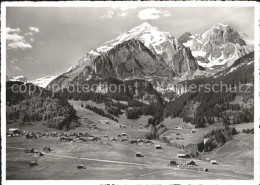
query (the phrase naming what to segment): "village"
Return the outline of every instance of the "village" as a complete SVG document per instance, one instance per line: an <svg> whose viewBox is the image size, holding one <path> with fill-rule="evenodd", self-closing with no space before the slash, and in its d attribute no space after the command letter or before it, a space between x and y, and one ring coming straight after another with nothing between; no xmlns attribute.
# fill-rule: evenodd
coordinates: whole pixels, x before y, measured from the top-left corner
<svg viewBox="0 0 260 185"><path fill-rule="evenodd" d="M64 179L68 178L83 179L158 179L170 179L174 178L183 179L207 179L211 178L220 179L231 179L235 178L244 179L250 179L252 176L250 165L252 160L241 161L244 166L241 169L241 163L235 163L239 160L235 158L230 159L229 155L233 155L238 150L243 149L244 146L248 147L248 152L253 148L248 140L249 135L244 135L245 139L242 146L240 141L237 149L231 145L234 151L232 153L228 150L218 155L211 153L199 158L191 155L190 150L187 146L198 143L201 141L207 142L203 135L218 126L213 126L205 128L195 128L191 123L185 123L180 119L167 118L162 122L169 129L161 135L159 139L149 139L145 138L145 134L148 130L144 126L150 116L143 116L136 120L129 120L123 115L118 118L118 122L106 118L88 109L82 108L82 103L87 103L104 108L102 104L95 104L90 101L85 102L81 101L70 101L76 111L79 118L80 127L65 131L46 127L44 122L26 123L13 122L7 123L7 179L22 179L41 178L41 175L48 179ZM252 123L237 126L238 130L253 127ZM100 176L100 170L105 171L105 175ZM53 172L58 173L60 177L53 175ZM62 173L63 169L67 169L66 172Z"/></svg>
<svg viewBox="0 0 260 185"><path fill-rule="evenodd" d="M119 169L123 170L113 177L116 179L143 179L137 174L128 175L121 175L127 165L129 169L136 168L144 173L151 173L151 178L158 178L167 179L172 177L172 175L181 174L178 178L194 178L194 176L201 177L201 172L205 178L227 179L235 178L247 179L251 177L250 172L246 172L239 170L230 170L235 167L233 165L220 163L213 158L208 157L203 159L192 158L189 154L187 150L180 148L175 148L158 140L148 140L138 135L138 132L144 133L144 130L140 124L135 125L136 128L132 128L126 121L126 125L118 123L115 125L112 121L104 120L94 123L89 121L90 115L79 111L79 115L86 124L87 131L82 128L70 131L53 131L45 132L37 130L32 130L33 128L27 130L13 127L8 128L7 133L7 154L19 159L21 164L17 166L12 158L7 160L7 167L11 168L15 168L19 171L20 175L14 174L15 171L7 173L7 177L26 178L20 176L25 172L34 174L39 178L36 172L40 170L49 175L53 170L59 172L62 166L69 168L71 173L77 173L83 180L87 175L90 179L99 177L98 173L85 175L90 171L102 168L110 175ZM174 127L168 137L174 137L176 141L184 142L186 139L186 135L181 133L197 134L198 130L185 124ZM172 174L166 176L158 174L155 172L164 170ZM121 167L111 170L111 165L115 167L119 166ZM109 127L110 131L104 129ZM92 174L93 177L88 176Z"/></svg>

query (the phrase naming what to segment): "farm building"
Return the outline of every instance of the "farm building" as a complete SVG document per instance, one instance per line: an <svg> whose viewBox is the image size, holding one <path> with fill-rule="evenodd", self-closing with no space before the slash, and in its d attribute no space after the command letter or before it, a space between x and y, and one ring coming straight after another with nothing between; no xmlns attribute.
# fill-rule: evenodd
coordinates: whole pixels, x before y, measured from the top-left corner
<svg viewBox="0 0 260 185"><path fill-rule="evenodd" d="M169 165L174 166L178 165L176 161L171 161L170 160Z"/></svg>
<svg viewBox="0 0 260 185"><path fill-rule="evenodd" d="M37 165L37 161L30 161L29 164L31 166L36 166Z"/></svg>
<svg viewBox="0 0 260 185"><path fill-rule="evenodd" d="M177 157L180 158L190 158L190 155L188 154L177 154Z"/></svg>
<svg viewBox="0 0 260 185"><path fill-rule="evenodd" d="M126 133L122 133L121 135L123 136L127 136Z"/></svg>
<svg viewBox="0 0 260 185"><path fill-rule="evenodd" d="M144 142L147 144L153 144L152 141L148 140Z"/></svg>
<svg viewBox="0 0 260 185"><path fill-rule="evenodd" d="M136 155L136 157L143 157L141 153L139 152L137 152Z"/></svg>
<svg viewBox="0 0 260 185"><path fill-rule="evenodd" d="M76 167L79 169L85 169L85 168L83 164L81 164Z"/></svg>
<svg viewBox="0 0 260 185"><path fill-rule="evenodd" d="M216 160L212 160L211 159L210 164L218 164Z"/></svg>
<svg viewBox="0 0 260 185"><path fill-rule="evenodd" d="M155 145L155 148L158 149L162 149L161 145Z"/></svg>
<svg viewBox="0 0 260 185"><path fill-rule="evenodd" d="M17 128L9 128L8 133L9 134L11 135L20 134L20 130Z"/></svg>
<svg viewBox="0 0 260 185"><path fill-rule="evenodd" d="M111 138L110 141L117 141L117 138Z"/></svg>
<svg viewBox="0 0 260 185"><path fill-rule="evenodd" d="M190 133L196 133L196 130L194 129L190 131L192 132Z"/></svg>
<svg viewBox="0 0 260 185"><path fill-rule="evenodd" d="M194 161L190 161L185 163L187 164L185 165L190 166L197 166L197 165Z"/></svg>
<svg viewBox="0 0 260 185"><path fill-rule="evenodd" d="M183 129L183 126L181 125L177 126L179 127L175 127L175 129Z"/></svg>
<svg viewBox="0 0 260 185"><path fill-rule="evenodd" d="M122 142L128 141L128 139L126 138L122 138Z"/></svg>
<svg viewBox="0 0 260 185"><path fill-rule="evenodd" d="M130 140L129 143L132 144L137 144L137 140Z"/></svg>

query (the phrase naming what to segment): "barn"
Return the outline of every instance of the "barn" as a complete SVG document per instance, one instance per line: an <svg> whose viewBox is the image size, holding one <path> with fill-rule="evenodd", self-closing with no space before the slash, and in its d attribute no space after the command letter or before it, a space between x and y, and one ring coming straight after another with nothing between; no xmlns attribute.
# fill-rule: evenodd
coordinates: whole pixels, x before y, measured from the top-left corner
<svg viewBox="0 0 260 185"><path fill-rule="evenodd" d="M197 166L197 164L193 161L189 161L191 162L186 162L186 165L189 166Z"/></svg>
<svg viewBox="0 0 260 185"><path fill-rule="evenodd" d="M8 133L9 134L11 135L20 134L20 130L17 128L9 128Z"/></svg>
<svg viewBox="0 0 260 185"><path fill-rule="evenodd" d="M188 154L177 154L177 157L180 158L189 158L191 156Z"/></svg>

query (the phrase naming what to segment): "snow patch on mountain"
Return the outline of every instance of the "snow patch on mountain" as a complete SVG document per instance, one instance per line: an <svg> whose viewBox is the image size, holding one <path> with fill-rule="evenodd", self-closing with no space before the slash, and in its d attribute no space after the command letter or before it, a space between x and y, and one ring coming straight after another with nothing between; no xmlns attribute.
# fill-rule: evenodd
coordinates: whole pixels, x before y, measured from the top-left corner
<svg viewBox="0 0 260 185"><path fill-rule="evenodd" d="M31 83L43 88L47 87L48 84L59 75L53 76L49 76L51 75L47 76L33 80L30 79L24 76L18 76L9 78L11 82L12 81L17 81L25 83Z"/></svg>
<svg viewBox="0 0 260 185"><path fill-rule="evenodd" d="M157 27L152 27L149 23L145 22L139 26L133 28L121 34L116 38L103 44L103 45L95 49L90 51L87 55L97 56L107 52L117 45L125 41L132 40L130 39L135 39L141 41L148 48L155 53L161 55L165 52L168 52L167 44L168 42L172 43L176 43L177 41L171 33L158 31ZM170 59L171 61L171 57L172 56L168 56L164 58L167 63Z"/></svg>
<svg viewBox="0 0 260 185"><path fill-rule="evenodd" d="M11 76L10 81L18 81L26 83L31 81L30 80L30 79L24 76L15 76L17 77L12 77Z"/></svg>
<svg viewBox="0 0 260 185"><path fill-rule="evenodd" d="M43 88L47 87L49 83L57 77L58 76L52 76L48 75L50 76L44 76L46 77L39 78L35 80L33 80L30 82L40 87L44 87Z"/></svg>
<svg viewBox="0 0 260 185"><path fill-rule="evenodd" d="M205 68L212 69L216 67L220 70L219 66L224 66L228 67L232 65L234 61L243 56L247 54L253 50L252 42L246 39L248 38L246 34L240 34L228 25L219 23L213 27L202 34L196 34L186 33L181 36L180 39L183 43L184 46L190 48L192 55L196 58L199 65Z"/></svg>

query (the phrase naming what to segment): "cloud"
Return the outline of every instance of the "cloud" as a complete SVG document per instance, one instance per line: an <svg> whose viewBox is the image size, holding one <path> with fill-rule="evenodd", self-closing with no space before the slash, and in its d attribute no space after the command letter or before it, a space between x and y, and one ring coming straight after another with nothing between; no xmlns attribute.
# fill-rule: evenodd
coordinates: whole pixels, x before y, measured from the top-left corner
<svg viewBox="0 0 260 185"><path fill-rule="evenodd" d="M20 48L21 49L32 48L32 47L29 43L21 42L11 42L13 43L9 43L8 46L9 49L16 49Z"/></svg>
<svg viewBox="0 0 260 185"><path fill-rule="evenodd" d="M21 28L12 28L8 27L6 28L7 34L6 33L7 48L10 49L23 49L32 48L32 47L26 40L24 36L20 35L21 30L19 29Z"/></svg>
<svg viewBox="0 0 260 185"><path fill-rule="evenodd" d="M118 12L117 15L119 17L123 17L123 18L127 16L129 12L128 11L132 9L136 9L136 7L132 6L113 6L113 9Z"/></svg>
<svg viewBox="0 0 260 185"><path fill-rule="evenodd" d="M162 17L167 17L171 16L170 12L169 11L165 11L159 10L155 8L148 8L143 10L142 10L138 12L138 15L137 15L139 19L144 20L154 19L158 19Z"/></svg>
<svg viewBox="0 0 260 185"><path fill-rule="evenodd" d="M35 34L35 33L39 33L40 32L39 28L32 26L29 27L30 32L25 33L25 36L31 36Z"/></svg>
<svg viewBox="0 0 260 185"><path fill-rule="evenodd" d="M99 18L102 19L108 19L113 18L114 12L113 11L109 11L104 15Z"/></svg>
<svg viewBox="0 0 260 185"><path fill-rule="evenodd" d="M11 34L15 33L19 33L21 31L20 28L13 28L7 27L6 30L7 33Z"/></svg>
<svg viewBox="0 0 260 185"><path fill-rule="evenodd" d="M32 26L30 28L29 26L29 30L32 32L37 33L39 32L39 28Z"/></svg>

